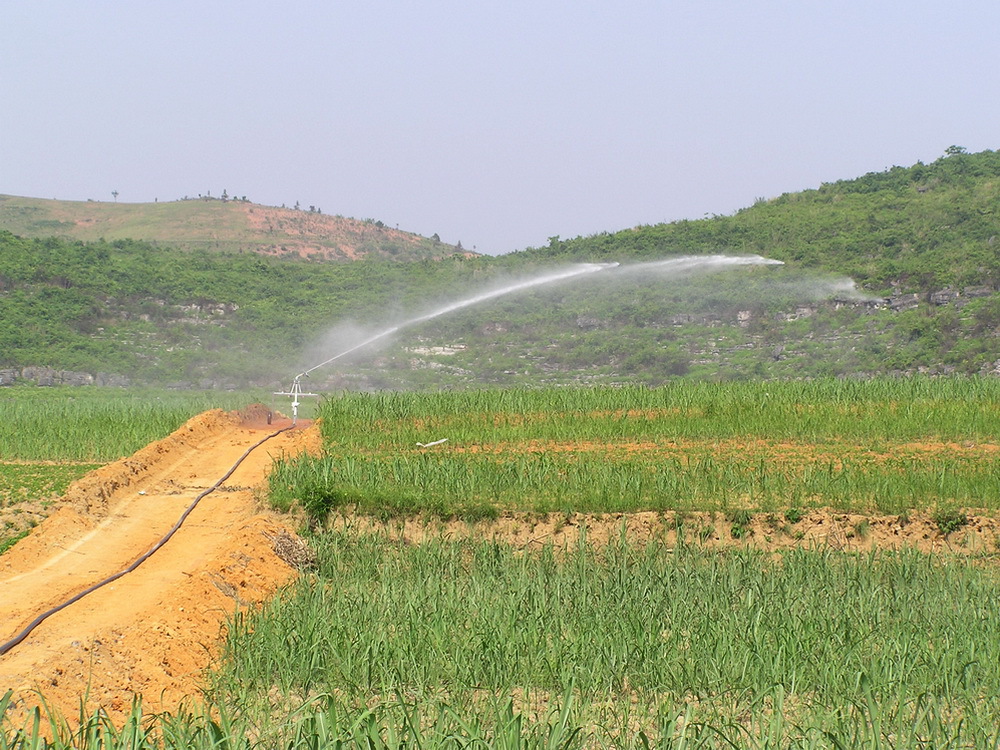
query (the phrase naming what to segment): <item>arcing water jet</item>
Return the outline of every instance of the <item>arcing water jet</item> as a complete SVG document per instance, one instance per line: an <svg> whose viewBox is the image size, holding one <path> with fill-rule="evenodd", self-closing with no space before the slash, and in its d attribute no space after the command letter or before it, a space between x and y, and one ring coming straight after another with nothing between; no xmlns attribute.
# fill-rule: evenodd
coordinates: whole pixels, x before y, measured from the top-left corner
<svg viewBox="0 0 1000 750"><path fill-rule="evenodd" d="M657 261L626 265L622 265L616 262L579 264L564 270L549 272L490 291L484 292L456 302L450 303L431 312L408 320L378 333L297 374L288 390L273 395L291 396L293 424L297 422L297 414L300 397L320 395L302 391L301 380L316 370L390 336L407 327L504 296L537 287L575 279L601 272L613 272L617 274L650 273L676 275L696 271L715 271L734 266L757 265L783 265L782 261L772 260L758 255L742 256L710 255L706 256L684 256Z"/></svg>
<svg viewBox="0 0 1000 750"><path fill-rule="evenodd" d="M784 265L783 261L765 258L759 255L739 256L713 255L705 256L683 256L656 261L644 262L621 267L621 274L642 273L666 273L670 275L680 275L687 272L702 271L712 272L730 267L753 265Z"/></svg>

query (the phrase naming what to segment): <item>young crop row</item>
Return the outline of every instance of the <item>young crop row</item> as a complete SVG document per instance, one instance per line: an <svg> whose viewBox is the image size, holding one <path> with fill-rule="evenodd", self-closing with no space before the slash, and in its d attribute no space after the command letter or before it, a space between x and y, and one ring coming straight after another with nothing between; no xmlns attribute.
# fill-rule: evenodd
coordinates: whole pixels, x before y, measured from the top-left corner
<svg viewBox="0 0 1000 750"><path fill-rule="evenodd" d="M786 750L842 750L849 747L870 750L900 750L911 748L960 748L996 750L1000 745L1000 729L953 721L927 699L918 698L911 707L877 706L869 698L837 714L832 711L828 729L801 725L786 715L786 696L779 687L769 693L739 722L728 719L707 722L690 704L665 706L651 727L637 728L624 707L620 725L596 726L581 723L578 703L571 692L542 709L530 712L516 710L512 699L494 701L475 712L455 707L442 699L420 702L400 697L368 707L350 707L331 694L318 695L285 714L273 717L263 725L224 704L181 708L176 712L146 713L138 696L121 726L101 710L77 717L72 725L53 711L37 713L22 727L5 716L10 695L0 695L0 750L251 750L340 748L344 750L385 750L478 748L482 750L575 750L579 748L613 748L617 750Z"/></svg>
<svg viewBox="0 0 1000 750"><path fill-rule="evenodd" d="M212 408L237 408L251 402L248 393L222 393L211 391L180 391L98 388L45 388L20 386L0 388L0 460L36 460L107 462L130 454L152 441L164 437L197 413Z"/></svg>
<svg viewBox="0 0 1000 750"><path fill-rule="evenodd" d="M1000 431L1000 380L987 378L838 380L725 383L683 382L660 387L511 389L429 393L346 394L323 404L324 433L328 441L360 446L384 440L378 429L400 430L394 437L408 446L411 439L427 441L429 431L445 429L452 440L487 436L500 441L512 430L520 438L527 432L536 438L585 440L610 433L635 437L650 435L684 438L712 438L730 436L810 440L836 437L866 443L934 438L949 441L995 440Z"/></svg>
<svg viewBox="0 0 1000 750"><path fill-rule="evenodd" d="M1000 690L1000 624L992 614L1000 604L995 572L970 562L905 552L854 556L798 549L777 560L749 550L710 552L698 547L639 546L623 540L598 550L585 542L569 550L524 552L492 541L434 539L415 546L351 530L327 533L318 538L319 569L258 613L243 615L229 628L223 660L212 681L215 699L241 707L261 719L298 695L336 695L346 709L372 705L373 695L390 704L398 696L432 705L442 698L466 716L489 714L482 707L514 695L520 711L558 703L561 696L574 696L578 725L642 729L653 737L666 716L728 728L741 746L788 747L796 737L840 737L846 748L869 727L906 746L937 719L942 738L957 733L995 742ZM764 732L780 727L774 745L740 741L740 732Z"/></svg>
<svg viewBox="0 0 1000 750"><path fill-rule="evenodd" d="M384 516L426 512L448 516L479 517L507 509L542 511L718 510L826 506L853 511L892 513L936 507L1000 508L1000 381L976 379L916 379L855 382L684 384L656 389L561 389L420 394L347 395L324 402L321 412L326 454L320 457L303 456L280 463L271 476L271 497L280 508L298 502L319 518L336 507ZM429 449L418 445L448 439Z"/></svg>
<svg viewBox="0 0 1000 750"><path fill-rule="evenodd" d="M513 699L495 700L475 713L451 705L444 699L420 702L400 697L368 707L346 707L335 695L319 695L261 725L226 704L179 708L178 712L146 713L138 696L121 726L100 710L76 718L72 724L54 712L39 712L21 726L5 714L10 695L0 695L0 750L273 750L315 750L322 748L385 750L477 748L483 750L576 750L580 748L613 748L617 750L786 750L842 750L849 747L870 750L901 750L905 748L979 748L994 750L1000 746L1000 730L954 722L926 700L918 699L913 707L886 707L863 702L832 717L829 729L800 725L785 714L785 693L775 688L740 723L727 718L714 722L701 719L691 705L665 707L651 728L638 729L624 710L620 725L597 727L580 722L579 707L572 692L551 703L548 708L529 712L515 709Z"/></svg>

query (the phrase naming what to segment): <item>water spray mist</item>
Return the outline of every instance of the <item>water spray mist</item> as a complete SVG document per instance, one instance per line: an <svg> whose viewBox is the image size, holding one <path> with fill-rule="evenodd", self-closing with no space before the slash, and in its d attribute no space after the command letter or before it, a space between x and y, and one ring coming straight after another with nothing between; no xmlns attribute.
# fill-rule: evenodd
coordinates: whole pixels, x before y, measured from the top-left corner
<svg viewBox="0 0 1000 750"><path fill-rule="evenodd" d="M296 375L289 390L273 394L292 397L292 416L293 424L297 423L297 415L300 397L320 395L302 391L301 380L316 370L390 336L407 327L504 296L536 287L576 279L596 273L613 271L626 275L633 273L665 273L677 275L698 270L706 271L719 270L727 267L751 265L784 265L781 261L768 259L758 255L738 256L711 255L707 256L685 256L663 260L623 266L617 262L580 264L564 270L550 272L452 303L384 330L355 345L348 348Z"/></svg>

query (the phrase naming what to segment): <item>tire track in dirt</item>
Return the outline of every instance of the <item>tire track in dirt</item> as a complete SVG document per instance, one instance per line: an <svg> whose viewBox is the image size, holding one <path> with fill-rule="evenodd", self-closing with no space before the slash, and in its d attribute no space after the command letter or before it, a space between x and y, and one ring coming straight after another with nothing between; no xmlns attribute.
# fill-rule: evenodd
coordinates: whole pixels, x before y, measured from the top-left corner
<svg viewBox="0 0 1000 750"><path fill-rule="evenodd" d="M139 568L44 621L28 638L0 659L0 693L13 688L20 710L39 703L38 690L49 704L69 715L76 715L84 697L90 710L102 705L113 714L127 710L134 694L142 693L149 711L173 710L184 697L197 697L200 675L211 659L224 622L236 607L257 604L296 575L273 551L271 537L289 531L277 516L259 510L251 488L265 479L274 457L319 448L318 430L301 428L278 435L252 453L221 488L204 498L171 540ZM285 424L266 425L257 412L239 415L215 411L196 416L172 435L145 448L130 457L90 473L69 489L61 507L0 560L0 642L11 638L40 613L129 565L162 538L199 493L216 482L250 446Z"/></svg>

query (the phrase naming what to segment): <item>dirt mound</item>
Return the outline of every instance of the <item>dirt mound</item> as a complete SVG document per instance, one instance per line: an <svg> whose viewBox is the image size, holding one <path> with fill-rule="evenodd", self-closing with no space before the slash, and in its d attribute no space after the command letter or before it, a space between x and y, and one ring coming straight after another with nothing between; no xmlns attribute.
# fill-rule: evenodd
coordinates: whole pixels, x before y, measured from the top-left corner
<svg viewBox="0 0 1000 750"><path fill-rule="evenodd" d="M253 489L263 481L275 457L318 448L318 429L301 423L297 429L281 433L253 451L221 488L203 499L168 543L135 570L47 619L20 644L0 658L0 692L15 689L17 706L23 710L39 702L38 689L49 704L74 717L84 697L90 710L102 705L114 715L129 707L133 694L142 693L150 711L174 709L184 697L197 697L201 673L213 657L225 619L238 607L254 606L297 574L274 550L275 540L294 536L279 517L260 510ZM88 474L70 488L60 508L0 559L0 644L18 634L35 616L126 567L157 543L203 490L215 484L248 448L276 430L251 427L256 414L229 414L216 410L197 416L168 437L147 446L134 455Z"/></svg>
<svg viewBox="0 0 1000 750"><path fill-rule="evenodd" d="M177 460L184 450L197 445L209 436L215 435L238 423L242 417L236 413L229 413L216 409L195 416L167 437L149 444L132 455L90 472L69 486L63 500L77 509L81 514L93 518L100 518L107 514L110 498L165 462Z"/></svg>

